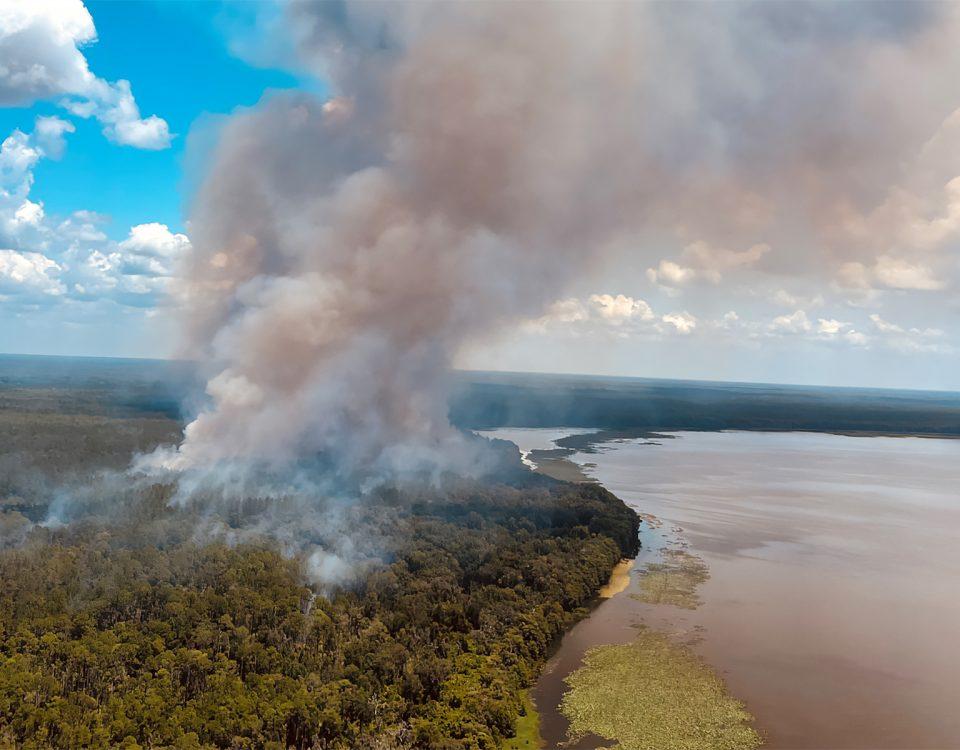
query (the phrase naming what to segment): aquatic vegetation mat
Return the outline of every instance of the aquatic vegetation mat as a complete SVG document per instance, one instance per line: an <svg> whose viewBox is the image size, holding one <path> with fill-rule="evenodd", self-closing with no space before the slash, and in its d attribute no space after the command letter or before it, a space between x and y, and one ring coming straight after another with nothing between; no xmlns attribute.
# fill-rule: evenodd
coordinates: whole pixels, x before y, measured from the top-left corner
<svg viewBox="0 0 960 750"><path fill-rule="evenodd" d="M583 666L565 680L571 688L563 698L561 709L570 722L570 737L576 739L590 733L615 741L617 750L752 750L761 744L761 736L749 725L753 718L739 701L728 695L721 679L689 649L674 643L664 634L644 628L635 641L625 645L603 646L588 651Z"/></svg>
<svg viewBox="0 0 960 750"><path fill-rule="evenodd" d="M709 569L702 559L686 551L677 549L668 549L663 552L661 562L650 563L643 568L640 575L640 593L634 595L638 600L652 604L667 604L686 609L695 609L701 603L697 591L698 587L709 578Z"/></svg>

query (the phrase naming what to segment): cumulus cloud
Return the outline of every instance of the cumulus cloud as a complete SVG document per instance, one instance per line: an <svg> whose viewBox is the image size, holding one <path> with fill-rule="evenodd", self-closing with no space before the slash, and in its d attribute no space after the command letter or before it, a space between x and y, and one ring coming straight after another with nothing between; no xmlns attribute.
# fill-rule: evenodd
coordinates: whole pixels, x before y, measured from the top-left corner
<svg viewBox="0 0 960 750"><path fill-rule="evenodd" d="M600 335L612 333L621 338L634 333L650 333L655 330L650 324L656 320L654 312L645 300L622 294L595 293L583 299L573 297L560 300L549 305L545 314L522 324L524 330L535 333L559 332L575 335Z"/></svg>
<svg viewBox="0 0 960 750"><path fill-rule="evenodd" d="M882 338L886 345L905 353L951 353L955 351L955 347L944 340L945 334L942 329L927 327L908 327L890 322L877 313L872 313L869 317L874 329Z"/></svg>
<svg viewBox="0 0 960 750"><path fill-rule="evenodd" d="M857 322L831 317L817 317L814 321L803 308L770 319L745 317L733 309L717 318L700 318L687 311L656 315L647 303L624 295L594 294L584 300L573 298L563 300L550 307L551 312L525 327L530 334L558 333L576 336L609 336L611 341L634 337L646 342L663 341L696 333L721 336L727 345L756 347L765 342L784 338L833 346L845 345L859 349L881 347L905 354L949 354L957 351L942 328L930 327L908 327L890 322L877 313L866 314Z"/></svg>
<svg viewBox="0 0 960 750"><path fill-rule="evenodd" d="M803 309L798 309L791 313L777 316L772 319L744 319L738 313L731 311L718 320L710 320L705 323L715 331L723 333L731 343L750 344L754 346L765 340L786 338L801 339L811 342L847 343L859 346L866 346L870 338L859 332L852 323L834 318L818 317L814 323Z"/></svg>
<svg viewBox="0 0 960 750"><path fill-rule="evenodd" d="M697 326L697 321L696 317L685 311L662 315L661 321L668 326L673 328L678 333L684 335L692 333Z"/></svg>
<svg viewBox="0 0 960 750"><path fill-rule="evenodd" d="M928 265L886 255L882 255L870 266L857 262L846 262L839 268L837 279L839 286L844 289L859 290L870 290L878 288L919 291L935 291L944 289L947 285L946 279L938 274Z"/></svg>
<svg viewBox="0 0 960 750"><path fill-rule="evenodd" d="M869 337L858 331L854 330L850 330L843 333L843 339L853 345L863 347L869 345Z"/></svg>
<svg viewBox="0 0 960 750"><path fill-rule="evenodd" d="M696 270L692 268L680 265L670 260L662 259L655 268L648 268L646 272L646 276L651 283L657 284L662 286L671 287L681 286L696 278L697 274Z"/></svg>
<svg viewBox="0 0 960 750"><path fill-rule="evenodd" d="M778 288L766 296L768 300L779 307L794 309L812 307L814 308L823 306L825 301L823 294L818 292L808 295L792 292L782 288Z"/></svg>
<svg viewBox="0 0 960 750"><path fill-rule="evenodd" d="M809 332L813 327L805 311L803 310L797 310L791 314L778 316L773 319L770 324L770 330L775 332L790 333L802 333Z"/></svg>
<svg viewBox="0 0 960 750"><path fill-rule="evenodd" d="M735 311L731 310L724 314L721 319L717 322L717 326L723 328L731 328L739 324L741 319L739 314Z"/></svg>
<svg viewBox="0 0 960 750"><path fill-rule="evenodd" d="M590 297L590 301L601 317L610 322L616 324L632 320L648 321L653 319L654 315L648 303L643 300L620 294L614 296L607 294L595 294Z"/></svg>
<svg viewBox="0 0 960 750"><path fill-rule="evenodd" d="M942 278L938 278L934 271L929 266L883 255L878 258L873 268L873 273L877 281L884 286L894 289L915 290L929 291L943 289L946 285L946 281Z"/></svg>
<svg viewBox="0 0 960 750"><path fill-rule="evenodd" d="M604 294L596 293L584 300L569 298L550 305L548 313L526 324L523 329L535 333L558 332L579 336L583 335L596 336L608 335L621 339L635 336L645 339L653 339L677 335L689 335L696 330L700 322L697 317L686 311L672 312L658 316L645 300L622 294ZM730 311L717 321L708 321L713 328L731 328L740 322L736 312Z"/></svg>
<svg viewBox="0 0 960 750"><path fill-rule="evenodd" d="M54 261L40 253L30 252L19 252L8 249L0 249L0 297L11 295L31 299L37 296L59 296L64 294L65 287L58 277L63 269Z"/></svg>
<svg viewBox="0 0 960 750"><path fill-rule="evenodd" d="M74 131L73 124L55 117L37 117L33 131L27 134L16 128L0 145L0 243L18 247L22 238L31 237L42 245L45 213L42 203L30 200L29 196L34 180L33 171L37 163L44 158L59 158L63 152L66 134Z"/></svg>
<svg viewBox="0 0 960 750"><path fill-rule="evenodd" d="M103 230L106 218L91 212L79 210L64 218L47 216L42 201L30 199L34 183L34 169L41 159L60 157L64 148L64 136L74 130L71 124L58 118L38 117L32 132L26 133L17 129L0 144L0 291L8 304L53 305L69 300L87 302L108 301L134 307L152 307L164 303L178 265L191 245L185 235L172 232L162 223L146 223L132 227L127 237L118 242L111 241Z"/></svg>
<svg viewBox="0 0 960 750"><path fill-rule="evenodd" d="M835 319L831 319L819 318L816 330L818 333L830 336L836 335L849 325L849 323L839 321Z"/></svg>
<svg viewBox="0 0 960 750"><path fill-rule="evenodd" d="M884 333L903 333L904 329L883 319L879 314L874 313L869 316L871 321L879 332Z"/></svg>
<svg viewBox="0 0 960 750"><path fill-rule="evenodd" d="M110 82L98 77L91 72L81 48L97 40L96 30L89 12L80 0L46 0L42 2L21 2L17 0L0 0L0 106L26 106L40 100L56 100L74 116L94 117L102 124L105 135L116 143L146 149L163 149L170 145L171 136L167 123L155 115L142 119L128 80Z"/></svg>
<svg viewBox="0 0 960 750"><path fill-rule="evenodd" d="M702 239L686 246L681 256L682 264L662 258L656 267L647 268L646 277L653 283L666 287L675 287L684 285L696 279L702 279L713 284L719 284L723 279L725 273L735 269L752 268L770 251L770 246L762 243L755 244L741 252L713 246Z"/></svg>
<svg viewBox="0 0 960 750"><path fill-rule="evenodd" d="M150 307L167 302L176 267L191 246L186 235L171 232L165 224L151 223L132 227L127 238L119 242L111 242L105 238L92 247L88 244L72 244L64 254L64 277L68 284L69 293L78 298L88 300L108 299L135 307Z"/></svg>
<svg viewBox="0 0 960 750"><path fill-rule="evenodd" d="M556 328L564 327L568 330L574 325L590 319L590 311L583 301L576 298L567 298L548 305L543 315L531 320L525 321L521 324L521 328L529 332L544 333Z"/></svg>
<svg viewBox="0 0 960 750"><path fill-rule="evenodd" d="M173 277L178 264L183 260L190 247L189 237L181 233L172 233L166 225L154 222L135 226L130 229L128 237L117 244L117 253L122 262L125 273L137 275L146 275L152 277Z"/></svg>
<svg viewBox="0 0 960 750"><path fill-rule="evenodd" d="M734 269L754 267L770 250L770 246L764 243L755 244L742 251L736 251L714 246L702 240L690 244L684 249L683 257L706 278L713 283L719 283L724 272Z"/></svg>

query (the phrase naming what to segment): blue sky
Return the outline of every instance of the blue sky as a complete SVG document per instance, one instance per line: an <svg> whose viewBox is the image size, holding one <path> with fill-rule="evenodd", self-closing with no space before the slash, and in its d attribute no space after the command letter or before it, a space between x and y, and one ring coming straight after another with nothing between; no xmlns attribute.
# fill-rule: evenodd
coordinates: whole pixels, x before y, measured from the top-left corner
<svg viewBox="0 0 960 750"><path fill-rule="evenodd" d="M79 206L111 216L111 231L121 237L130 226L151 220L167 224L172 231L184 231L184 154L191 129L197 120L212 113L229 113L237 107L254 105L267 90L302 86L297 77L288 72L249 65L229 52L225 29L229 27L230 10L216 2L87 2L98 32L98 41L83 50L91 69L106 80L129 79L142 112L161 113L175 136L169 148L156 151L117 146L104 138L96 121L77 119L63 159L42 161L34 173L48 213L67 214ZM7 133L18 127L28 130L36 114L56 115L60 109L52 102L37 102L34 106L0 109L0 132Z"/></svg>
<svg viewBox="0 0 960 750"><path fill-rule="evenodd" d="M152 274L123 272L121 256L129 251L132 227L161 225L169 235L154 233L146 245L137 245L140 258L158 257L182 245L168 237L184 237L190 198L205 154L214 144L218 118L258 102L268 91L296 88L322 92L322 83L269 65L248 63L240 53L246 36L253 36L266 6L212 2L67 2L60 7L15 6L25 14L0 31L4 45L0 52L15 64L43 64L55 81L47 92L22 91L12 79L0 82L0 138L19 133L24 142L7 150L7 163L25 148L33 151L29 168L8 178L1 209L11 218L22 205L40 207L43 219L16 231L8 227L0 247L0 350L9 352L141 356L165 356L175 352L175 323L163 289L176 259L168 256ZM154 115L164 128L158 134L125 138L104 128L120 80L127 80L142 123ZM24 29L55 37L59 27L68 28L78 41L67 49L17 42ZM63 123L58 145L37 151L37 118ZM77 116L63 105L71 95L100 111L91 116ZM68 79L85 65L94 79L79 86ZM100 278L91 286L91 264L99 264ZM63 229L65 222L96 230ZM147 245L167 241L167 250Z"/></svg>

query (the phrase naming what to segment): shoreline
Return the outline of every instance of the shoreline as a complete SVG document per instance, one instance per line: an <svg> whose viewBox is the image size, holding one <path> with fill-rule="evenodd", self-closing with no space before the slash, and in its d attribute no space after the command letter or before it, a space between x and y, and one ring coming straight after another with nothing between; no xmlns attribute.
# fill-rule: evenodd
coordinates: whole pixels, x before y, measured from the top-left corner
<svg viewBox="0 0 960 750"><path fill-rule="evenodd" d="M622 441L641 440L648 444L655 445L662 440L674 440L679 433L722 433L781 434L797 433L814 435L821 434L860 438L915 438L937 440L960 440L960 435L953 433L903 432L868 430L840 430L761 427L751 428L740 427L717 429L710 428L678 427L653 430L645 428L618 430L602 429L570 435L556 440L557 449L546 451L534 450L529 452L531 459L536 462L538 456L544 456L555 461L566 459L579 470L580 466L567 459L576 453L596 453L599 447L605 444ZM588 481L598 481L587 475Z"/></svg>
<svg viewBox="0 0 960 750"><path fill-rule="evenodd" d="M949 532L960 510L952 484L958 444L939 435L795 430L686 430L658 449L625 438L654 438L648 433L616 433L621 443L596 441L613 433L586 433L558 440L567 456L554 458L574 462L636 510L645 509L665 520L660 530L665 537L690 543L665 556L644 582L638 569L629 588L601 605L566 635L558 652L565 662L554 660L535 691L550 749L559 746L554 707L569 688L564 678L584 667L582 655L596 644L626 643L634 634L621 625L630 618L689 641L691 650L724 676L730 692L746 703L769 748L814 748L842 742L851 747L950 747L960 723L954 711L956 655L944 651L960 611L947 594L952 580L941 565L957 566L958 557ZM568 701L568 708L593 712L590 727L633 727L630 703L638 689L657 691L656 685L634 681L633 672L603 674L611 659L602 655L588 664L590 675L574 682L593 696ZM699 592L673 584L676 576L684 571L694 579L710 573ZM613 680L622 680L623 693L598 697ZM855 441L855 437L929 438L925 440ZM648 550L653 525L642 523L641 541ZM575 455L570 442L592 449L597 456ZM609 724L611 702L619 705L620 723ZM889 585L879 588L869 573L882 573ZM635 658L637 651L619 650L621 660ZM919 623L910 612L930 612ZM911 604L898 615L894 602ZM617 735L623 750L632 746ZM658 750L670 747L659 738Z"/></svg>
<svg viewBox="0 0 960 750"><path fill-rule="evenodd" d="M752 717L726 687L720 673L701 659L693 648L701 635L683 626L683 612L699 605L695 593L702 571L683 568L686 543L674 528L647 514L639 514L641 549L635 559L620 561L587 614L563 634L529 694L538 713L540 748L575 750L597 750L610 747L632 747L612 727L623 727L623 733L636 733L637 727L661 738L659 748L672 750L665 737L687 742L675 721L693 709L691 695L707 695L719 714L729 717L739 712L739 720L723 727L724 731L756 736ZM625 674L639 681L640 693L632 693L625 687ZM610 710L609 694L622 690L616 711ZM607 726L609 736L589 731L589 726ZM649 714L651 706L662 703L671 709ZM624 673L623 659L633 659L631 668ZM693 744L685 747L708 749L715 746ZM660 617L649 617L654 610L660 610ZM672 605L671 611L665 614L661 608ZM636 714L631 715L626 707L631 704ZM610 713L618 715L610 725ZM746 742L745 748L757 746Z"/></svg>
<svg viewBox="0 0 960 750"><path fill-rule="evenodd" d="M600 484L598 479L584 471L596 465L590 462L579 464L569 459L577 453L592 454L604 449L606 444L626 441L643 440L645 444L658 445L661 441L677 439L679 433L722 433L830 435L859 438L889 438L900 439L915 438L931 440L960 440L960 434L946 433L876 431L868 430L856 431L783 428L756 428L702 429L684 427L652 431L646 428L619 430L600 429L576 433L559 438L553 441L557 447L550 449L534 448L523 453L523 462L532 471L564 482ZM491 430L509 430L518 428L500 427Z"/></svg>
<svg viewBox="0 0 960 750"><path fill-rule="evenodd" d="M660 599L651 599L644 587L645 578L670 561L670 553L684 554L687 543L678 537L678 528L665 528L661 520L652 515L636 511L640 522L638 533L641 548L635 558L622 560L614 567L606 584L601 587L587 612L557 640L537 680L525 693L523 701L533 709L522 714L517 736L524 744L509 740L504 750L523 748L593 750L617 746L620 740L585 731L581 725L575 736L570 736L574 726L569 714L573 689L570 680L582 681L588 666L601 659L605 649L631 649L649 647L652 639L676 664L675 673L689 676L689 663L700 663L699 679L707 679L719 685L722 698L742 710L742 704L728 693L719 674L689 649L698 635L677 633L675 627L665 627L664 621L650 626L639 613L641 605L662 606ZM526 457L536 465L530 469L559 480L601 484L568 457L581 450L566 446L555 450L531 450ZM578 434L558 439L556 443L573 439L589 442L594 451L599 443L611 440L645 438L651 442L674 438L670 435L645 431L641 436L604 432ZM698 602L694 594L684 590L684 595ZM644 723L640 715L630 725ZM746 729L753 731L751 722ZM602 434L605 440L596 440Z"/></svg>

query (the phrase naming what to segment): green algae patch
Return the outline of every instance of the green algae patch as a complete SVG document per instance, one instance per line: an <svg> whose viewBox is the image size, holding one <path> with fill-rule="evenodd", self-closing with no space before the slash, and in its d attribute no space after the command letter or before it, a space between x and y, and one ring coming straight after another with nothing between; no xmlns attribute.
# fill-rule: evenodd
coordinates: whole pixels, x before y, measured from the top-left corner
<svg viewBox="0 0 960 750"><path fill-rule="evenodd" d="M565 679L570 688L562 700L561 710L570 722L570 735L574 740L590 733L614 741L616 750L753 750L761 745L761 737L751 725L753 718L739 701L728 695L721 679L699 658L687 648L673 643L666 635L644 628L635 641L625 645L602 646L587 651L583 667Z"/></svg>
<svg viewBox="0 0 960 750"><path fill-rule="evenodd" d="M666 549L662 554L662 561L645 565L640 574L640 593L632 595L641 601L652 604L667 604L685 609L695 609L701 603L697 591L700 585L709 579L709 569L702 559L683 550L675 549Z"/></svg>
<svg viewBox="0 0 960 750"><path fill-rule="evenodd" d="M539 715L528 692L524 691L522 698L522 713L517 717L515 737L507 739L503 745L503 750L536 750L544 746L539 730Z"/></svg>

